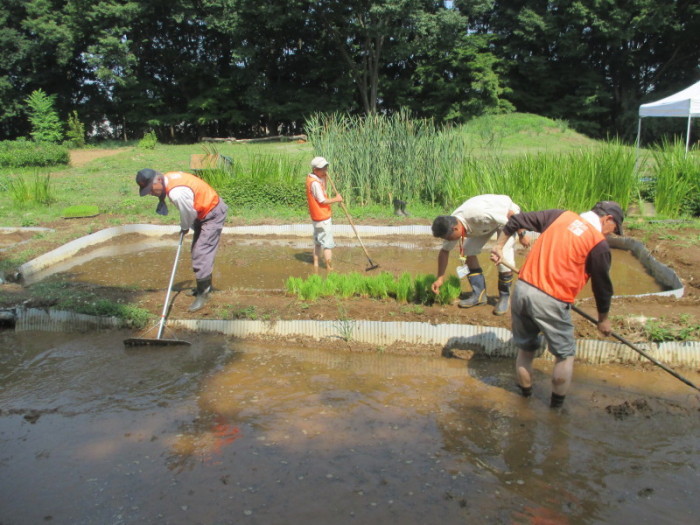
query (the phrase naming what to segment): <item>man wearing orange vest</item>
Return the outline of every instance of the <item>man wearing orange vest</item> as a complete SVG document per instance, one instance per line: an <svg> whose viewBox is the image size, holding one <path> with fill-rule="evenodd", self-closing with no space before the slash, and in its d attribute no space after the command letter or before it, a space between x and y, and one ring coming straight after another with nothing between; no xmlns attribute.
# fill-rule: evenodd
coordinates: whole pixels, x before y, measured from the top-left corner
<svg viewBox="0 0 700 525"><path fill-rule="evenodd" d="M331 199L327 195L327 187L328 161L322 157L314 157L311 162L312 173L308 174L306 181L306 193L309 212L313 223L314 233L314 244L313 261L314 267L318 269L320 256L322 250L327 269L332 270L332 250L335 246L332 233L331 204L344 201L339 193Z"/></svg>
<svg viewBox="0 0 700 525"><path fill-rule="evenodd" d="M550 407L557 408L562 406L573 375L575 348L574 328L571 318L571 305L590 277L598 314L598 330L606 336L612 332L608 316L613 289L609 273L611 255L606 236L612 233L622 235L623 210L615 201L600 201L589 211L579 215L571 211L551 210L516 214L509 219L491 252L491 260L497 264L503 259L503 247L513 233L521 229L541 232L519 273L512 300L511 309L513 340L518 349L516 361L516 381L524 397L529 397L532 392L532 365L535 353L542 345L540 331L547 341L549 350L556 358L552 374L552 389Z"/></svg>
<svg viewBox="0 0 700 525"><path fill-rule="evenodd" d="M192 265L196 280L195 300L188 310L193 313L204 306L212 289L212 278L213 266L228 208L212 187L200 178L185 172L168 172L164 174L150 169L143 169L137 172L136 181L140 189L140 196L151 195L158 197L159 201L156 212L161 215L168 215L168 210L164 200L166 196L179 209L181 232L186 233L193 229L193 238L191 250Z"/></svg>

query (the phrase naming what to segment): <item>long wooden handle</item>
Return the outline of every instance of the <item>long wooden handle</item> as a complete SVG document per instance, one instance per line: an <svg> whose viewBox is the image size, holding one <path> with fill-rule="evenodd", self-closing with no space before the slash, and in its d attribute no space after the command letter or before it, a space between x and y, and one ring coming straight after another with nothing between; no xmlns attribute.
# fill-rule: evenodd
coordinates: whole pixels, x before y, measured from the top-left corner
<svg viewBox="0 0 700 525"><path fill-rule="evenodd" d="M371 266L376 266L371 259L369 254L364 244L346 207L344 202L341 201L339 204L343 210L364 252ZM336 196L339 193L332 179L328 173L327 178L331 185Z"/></svg>

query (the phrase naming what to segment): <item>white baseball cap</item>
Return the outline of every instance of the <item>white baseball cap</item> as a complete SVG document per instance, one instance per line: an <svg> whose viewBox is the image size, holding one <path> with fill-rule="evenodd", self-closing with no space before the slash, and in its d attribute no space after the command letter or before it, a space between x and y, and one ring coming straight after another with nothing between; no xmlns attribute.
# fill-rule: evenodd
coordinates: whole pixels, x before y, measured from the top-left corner
<svg viewBox="0 0 700 525"><path fill-rule="evenodd" d="M323 157L317 156L312 159L310 165L311 163L311 169L322 169L329 165L329 162Z"/></svg>

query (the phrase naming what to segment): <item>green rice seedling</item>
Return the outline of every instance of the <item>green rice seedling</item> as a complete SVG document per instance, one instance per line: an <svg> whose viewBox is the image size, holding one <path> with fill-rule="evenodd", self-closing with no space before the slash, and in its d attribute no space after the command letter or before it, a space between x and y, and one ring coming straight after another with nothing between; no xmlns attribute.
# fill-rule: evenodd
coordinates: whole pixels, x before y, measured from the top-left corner
<svg viewBox="0 0 700 525"><path fill-rule="evenodd" d="M294 295L299 296L303 281L303 279L299 277L288 277L285 283L285 287L288 293Z"/></svg>
<svg viewBox="0 0 700 525"><path fill-rule="evenodd" d="M338 274L331 273L324 279L323 279L320 292L321 296L333 296L337 294L340 278L339 280Z"/></svg>
<svg viewBox="0 0 700 525"><path fill-rule="evenodd" d="M382 272L380 275L366 276L366 284L365 288L368 296L374 298L383 299L389 297L389 292L392 286L393 279L393 275L387 272Z"/></svg>
<svg viewBox="0 0 700 525"><path fill-rule="evenodd" d="M323 285L323 282L320 276L315 274L310 276L306 281L302 282L300 289L300 295L302 300L309 301L314 301L320 297Z"/></svg>
<svg viewBox="0 0 700 525"><path fill-rule="evenodd" d="M347 274L332 274L337 280L337 294L342 298L347 298L352 297L355 293L356 288L356 284L351 276Z"/></svg>
<svg viewBox="0 0 700 525"><path fill-rule="evenodd" d="M415 296L415 292L412 278L410 274L406 272L403 272L397 281L395 287L395 294L397 301L402 302L412 302Z"/></svg>
<svg viewBox="0 0 700 525"><path fill-rule="evenodd" d="M441 287L439 293L436 298L436 302L443 305L447 305L451 304L460 296L461 290L461 285L458 277L452 274Z"/></svg>
<svg viewBox="0 0 700 525"><path fill-rule="evenodd" d="M431 290L431 286L435 279L434 275L419 275L415 277L414 284L415 302L426 305L430 304L434 301L435 295Z"/></svg>

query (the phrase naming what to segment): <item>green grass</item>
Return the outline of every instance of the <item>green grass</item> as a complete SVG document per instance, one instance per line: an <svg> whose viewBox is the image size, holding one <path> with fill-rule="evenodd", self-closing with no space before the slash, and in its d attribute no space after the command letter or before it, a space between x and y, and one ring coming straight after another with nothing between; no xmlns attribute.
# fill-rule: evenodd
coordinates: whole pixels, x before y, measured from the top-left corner
<svg viewBox="0 0 700 525"><path fill-rule="evenodd" d="M146 310L130 304L123 304L100 298L95 292L74 288L72 284L64 281L49 280L38 283L30 287L33 293L49 303L54 303L55 309L66 310L96 316L113 316L121 320L123 326L138 328L144 328L148 322L153 316Z"/></svg>

